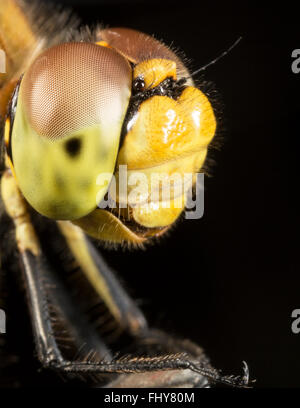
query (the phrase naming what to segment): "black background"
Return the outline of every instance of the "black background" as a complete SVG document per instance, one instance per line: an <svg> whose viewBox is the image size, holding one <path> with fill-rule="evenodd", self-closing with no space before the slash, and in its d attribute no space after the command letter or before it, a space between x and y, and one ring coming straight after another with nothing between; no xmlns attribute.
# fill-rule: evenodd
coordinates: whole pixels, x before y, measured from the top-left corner
<svg viewBox="0 0 300 408"><path fill-rule="evenodd" d="M299 92L300 74L294 74L291 69L291 52L300 46L300 36L296 10L289 4L283 8L275 5L265 6L255 2L239 4L210 2L126 1L69 1L60 2L71 6L84 22L90 24L98 21L111 26L127 26L149 33L183 50L192 61L191 67L197 69L216 57L242 36L242 40L228 55L206 70L202 79L211 81L218 92L217 105L222 106L222 118L218 126L223 139L222 149L210 153L216 164L209 170L213 176L205 180L205 210L203 219L181 221L169 236L145 251L120 251L104 250L104 254L148 316L152 325L162 327L175 334L192 339L204 348L215 366L227 373L240 373L243 359L248 363L252 378L256 378L258 387L288 387L300 385L300 337L291 332L292 311L300 307L300 289L297 191L298 187L298 144Z"/></svg>

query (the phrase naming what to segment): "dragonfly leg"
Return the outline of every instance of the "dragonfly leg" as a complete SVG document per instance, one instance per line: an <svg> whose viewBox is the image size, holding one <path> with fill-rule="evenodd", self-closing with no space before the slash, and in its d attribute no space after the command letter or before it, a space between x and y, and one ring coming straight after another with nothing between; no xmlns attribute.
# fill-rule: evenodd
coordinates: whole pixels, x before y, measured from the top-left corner
<svg viewBox="0 0 300 408"><path fill-rule="evenodd" d="M86 276L100 297L101 297L120 326L128 330L128 332L134 336L140 336L147 332L147 322L142 312L122 287L114 275L113 271L106 263L97 249L93 245L89 239L80 228L69 222L63 221L58 221L59 228L63 234L72 253Z"/></svg>

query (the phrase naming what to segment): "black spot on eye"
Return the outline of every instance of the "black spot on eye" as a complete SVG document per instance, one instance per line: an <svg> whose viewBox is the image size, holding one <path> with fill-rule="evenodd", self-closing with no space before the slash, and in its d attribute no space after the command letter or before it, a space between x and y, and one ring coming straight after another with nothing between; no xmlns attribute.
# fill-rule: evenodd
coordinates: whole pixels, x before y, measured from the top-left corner
<svg viewBox="0 0 300 408"><path fill-rule="evenodd" d="M65 143L65 147L66 151L70 157L74 158L74 157L78 156L78 155L80 152L82 142L81 141L79 138L72 138Z"/></svg>

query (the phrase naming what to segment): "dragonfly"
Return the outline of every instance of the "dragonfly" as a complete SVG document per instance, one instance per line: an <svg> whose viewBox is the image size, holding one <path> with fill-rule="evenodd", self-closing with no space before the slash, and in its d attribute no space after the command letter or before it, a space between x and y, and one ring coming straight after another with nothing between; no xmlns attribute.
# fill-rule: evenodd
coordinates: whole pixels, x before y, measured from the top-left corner
<svg viewBox="0 0 300 408"><path fill-rule="evenodd" d="M113 246L141 247L159 239L181 218L186 206L188 193L196 187L195 175L204 166L208 148L216 132L216 118L208 97L195 86L193 79L183 60L169 47L153 36L128 28L82 27L78 18L67 12L57 11L42 3L33 5L27 1L5 0L0 3L0 47L5 58L5 72L0 74L1 166L1 269L5 272L15 268L22 275L28 303L37 355L42 367L55 372L71 381L75 378L98 386L115 387L193 386L206 387L218 383L247 388L249 375L246 363L242 376L225 376L211 365L202 348L190 341L172 336L163 331L150 327L142 311L125 290L103 258L96 243ZM194 174L185 187L178 190L172 183L167 199L160 184L153 189L156 194L146 194L151 179L163 175L169 177L188 174ZM135 184L124 181L122 171L125 167L128 178L141 180L137 193Z"/></svg>

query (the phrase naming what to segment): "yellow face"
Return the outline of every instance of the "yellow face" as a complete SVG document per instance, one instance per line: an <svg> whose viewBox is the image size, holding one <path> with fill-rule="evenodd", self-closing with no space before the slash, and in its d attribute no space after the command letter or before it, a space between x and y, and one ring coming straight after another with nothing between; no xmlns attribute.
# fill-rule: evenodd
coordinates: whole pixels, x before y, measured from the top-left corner
<svg viewBox="0 0 300 408"><path fill-rule="evenodd" d="M151 94L154 89L161 87L166 89L161 92L155 93L141 103L132 118L123 144L118 154L117 169L122 165L126 165L128 170L128 177L134 178L136 173L145 177L140 177L145 183L145 191L148 191L148 197L132 203L132 217L139 224L146 228L165 227L173 223L184 209L187 190L192 185L172 189L171 181L177 179L183 183L185 174L195 174L203 166L207 152L207 148L215 133L216 127L215 117L211 106L206 96L195 87L187 86L180 89L176 89L176 63L165 59L150 59L139 64L134 68L133 84L143 84L143 92ZM170 199L164 200L163 194L158 194L156 202L151 196L156 185L153 180L164 182L167 187L170 180ZM128 187L128 196L136 186Z"/></svg>
<svg viewBox="0 0 300 408"><path fill-rule="evenodd" d="M14 103L10 134L7 146L13 169L22 193L33 208L43 215L56 219L71 220L93 236L107 241L141 243L150 237L161 235L180 216L185 206L187 193L194 181L182 189L175 188L173 182L178 176L184 178L186 173L195 175L202 167L207 153L207 148L215 133L216 121L211 105L206 96L194 86L182 61L167 47L147 35L128 29L107 29L99 32L96 43L67 43L52 47L37 57L23 76ZM108 192L114 199L114 208L97 208L100 201L106 197ZM171 183L169 194L165 196L161 186L161 180ZM127 170L126 188L120 171L125 165ZM106 183L98 182L102 175L106 175ZM137 195L137 184L127 181L139 180Z"/></svg>

